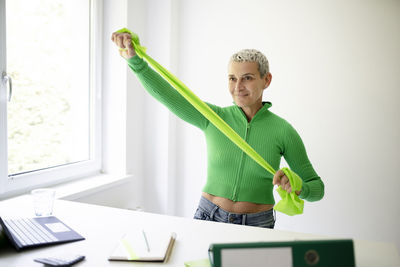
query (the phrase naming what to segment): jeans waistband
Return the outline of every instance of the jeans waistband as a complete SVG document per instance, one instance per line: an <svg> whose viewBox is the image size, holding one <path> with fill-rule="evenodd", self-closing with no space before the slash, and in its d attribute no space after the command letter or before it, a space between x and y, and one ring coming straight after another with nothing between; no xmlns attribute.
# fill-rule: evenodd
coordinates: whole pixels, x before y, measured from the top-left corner
<svg viewBox="0 0 400 267"><path fill-rule="evenodd" d="M248 220L252 218L257 218L261 216L264 216L268 214L272 214L273 213L273 209L256 213L233 213L225 210L215 204L206 198L202 196L201 196L199 204L199 207L210 213L212 217L214 212L218 209L218 211L221 215L229 217L230 215L237 216L241 216L245 215L247 219Z"/></svg>

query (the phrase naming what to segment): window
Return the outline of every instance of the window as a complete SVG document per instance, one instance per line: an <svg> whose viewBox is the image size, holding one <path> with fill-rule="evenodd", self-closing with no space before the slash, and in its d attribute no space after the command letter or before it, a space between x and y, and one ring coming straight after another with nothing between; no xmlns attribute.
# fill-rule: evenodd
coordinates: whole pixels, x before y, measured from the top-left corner
<svg viewBox="0 0 400 267"><path fill-rule="evenodd" d="M96 0L33 0L0 0L1 19L0 24L0 45L2 81L0 87L0 194L15 191L20 191L46 184L53 183L99 172L101 167L100 126L100 79L97 70L101 69L96 61L100 57L98 48L100 28L99 23L100 6Z"/></svg>

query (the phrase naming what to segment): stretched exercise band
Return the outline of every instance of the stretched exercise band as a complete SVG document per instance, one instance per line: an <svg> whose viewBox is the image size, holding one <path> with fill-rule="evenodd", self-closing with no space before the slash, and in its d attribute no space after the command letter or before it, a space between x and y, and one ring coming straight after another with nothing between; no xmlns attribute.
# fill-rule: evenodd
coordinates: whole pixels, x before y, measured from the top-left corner
<svg viewBox="0 0 400 267"><path fill-rule="evenodd" d="M263 158L244 140L223 120L206 104L198 97L182 82L175 76L148 55L147 55L145 46L141 46L138 35L125 28L117 31L119 33L127 33L131 34L132 44L137 55L145 60L166 80L190 103L204 116L218 129L225 135L244 152L261 166L273 175L276 172L268 162ZM279 187L278 192L282 198L282 205L277 204L274 209L289 215L302 214L304 202L299 198L295 192L297 190L301 190L302 181L297 174L286 168L285 174L291 176L297 182L291 181L289 177L288 177L292 187L292 192L288 193ZM301 206L301 211L298 209L292 209L294 205L295 207ZM293 184L300 185L300 187L293 188ZM296 204L291 202L297 202ZM293 173L293 175L288 173Z"/></svg>

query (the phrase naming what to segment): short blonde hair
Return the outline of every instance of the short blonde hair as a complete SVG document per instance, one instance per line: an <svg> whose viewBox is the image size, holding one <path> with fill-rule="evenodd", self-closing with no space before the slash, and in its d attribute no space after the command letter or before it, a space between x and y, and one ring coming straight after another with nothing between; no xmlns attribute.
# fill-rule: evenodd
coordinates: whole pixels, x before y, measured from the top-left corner
<svg viewBox="0 0 400 267"><path fill-rule="evenodd" d="M269 63L265 55L259 51L255 49L244 49L239 51L232 55L230 59L229 64L232 62L255 62L258 64L258 68L260 75L260 77L264 77L265 75L269 73Z"/></svg>

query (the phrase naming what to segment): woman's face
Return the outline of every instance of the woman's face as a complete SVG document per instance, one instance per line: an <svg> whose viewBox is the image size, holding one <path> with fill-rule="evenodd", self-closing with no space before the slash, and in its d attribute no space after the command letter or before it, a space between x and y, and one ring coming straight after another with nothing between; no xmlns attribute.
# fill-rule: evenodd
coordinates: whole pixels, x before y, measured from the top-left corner
<svg viewBox="0 0 400 267"><path fill-rule="evenodd" d="M271 74L267 74L263 77L261 77L258 68L258 63L254 62L230 62L228 70L229 90L236 105L242 108L259 108L262 104L262 96L264 89L268 87L270 83L271 79Z"/></svg>

